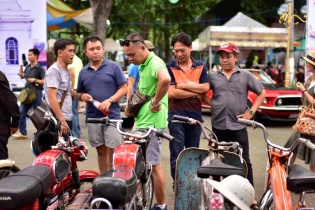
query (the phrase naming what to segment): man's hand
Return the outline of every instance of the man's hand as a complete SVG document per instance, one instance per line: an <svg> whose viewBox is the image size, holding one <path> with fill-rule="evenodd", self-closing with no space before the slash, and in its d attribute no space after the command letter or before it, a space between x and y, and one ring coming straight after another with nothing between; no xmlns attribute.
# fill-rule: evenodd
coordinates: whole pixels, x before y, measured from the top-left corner
<svg viewBox="0 0 315 210"><path fill-rule="evenodd" d="M61 124L61 126L60 127L62 132L60 132L60 136L62 136L62 134L68 135L70 132L68 128L69 127L66 121L63 119L64 120L60 120Z"/></svg>
<svg viewBox="0 0 315 210"><path fill-rule="evenodd" d="M109 112L109 109L111 105L111 103L107 98L106 100L102 102L98 108L100 111L105 112Z"/></svg>
<svg viewBox="0 0 315 210"><path fill-rule="evenodd" d="M92 97L92 96L86 93L83 93L80 98L81 101L86 102L90 102L90 100Z"/></svg>
<svg viewBox="0 0 315 210"><path fill-rule="evenodd" d="M237 116L237 118L241 118L249 120L253 118L253 114L252 116L248 110L246 111L244 112L246 113Z"/></svg>

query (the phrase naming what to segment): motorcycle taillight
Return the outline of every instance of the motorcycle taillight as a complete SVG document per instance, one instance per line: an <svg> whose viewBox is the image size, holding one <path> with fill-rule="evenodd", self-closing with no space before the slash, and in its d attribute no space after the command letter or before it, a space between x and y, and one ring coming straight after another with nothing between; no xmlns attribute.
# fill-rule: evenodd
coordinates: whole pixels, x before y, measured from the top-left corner
<svg viewBox="0 0 315 210"><path fill-rule="evenodd" d="M224 200L223 196L219 193L214 193L210 196L209 200L210 208L210 210L223 210L224 208Z"/></svg>

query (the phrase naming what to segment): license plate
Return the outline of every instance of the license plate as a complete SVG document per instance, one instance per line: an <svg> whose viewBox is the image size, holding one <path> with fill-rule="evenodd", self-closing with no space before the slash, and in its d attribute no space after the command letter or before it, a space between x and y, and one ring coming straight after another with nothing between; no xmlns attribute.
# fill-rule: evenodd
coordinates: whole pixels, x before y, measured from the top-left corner
<svg viewBox="0 0 315 210"><path fill-rule="evenodd" d="M291 114L290 113L289 118L297 118L298 116L298 114Z"/></svg>

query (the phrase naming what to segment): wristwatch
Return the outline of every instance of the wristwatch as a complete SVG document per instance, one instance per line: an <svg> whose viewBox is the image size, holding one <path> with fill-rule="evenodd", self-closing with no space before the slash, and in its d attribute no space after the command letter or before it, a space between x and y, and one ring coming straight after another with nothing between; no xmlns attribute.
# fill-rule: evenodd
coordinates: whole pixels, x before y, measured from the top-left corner
<svg viewBox="0 0 315 210"><path fill-rule="evenodd" d="M108 98L108 99L112 104L114 102L112 97Z"/></svg>
<svg viewBox="0 0 315 210"><path fill-rule="evenodd" d="M35 83L37 84L37 79L35 79L34 82Z"/></svg>
<svg viewBox="0 0 315 210"><path fill-rule="evenodd" d="M255 113L255 111L251 110L248 112L252 115L256 114Z"/></svg>

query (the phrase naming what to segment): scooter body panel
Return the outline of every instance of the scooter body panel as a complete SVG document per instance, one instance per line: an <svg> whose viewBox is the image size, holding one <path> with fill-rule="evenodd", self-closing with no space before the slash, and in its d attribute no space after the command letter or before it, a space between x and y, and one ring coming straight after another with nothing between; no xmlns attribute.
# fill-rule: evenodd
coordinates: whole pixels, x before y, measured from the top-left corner
<svg viewBox="0 0 315 210"><path fill-rule="evenodd" d="M204 159L208 156L209 152L210 151L202 149L196 148L189 148L182 151L177 158L175 176L175 210L192 209L196 210L203 209L203 199L202 180L197 175L197 169L201 164Z"/></svg>

